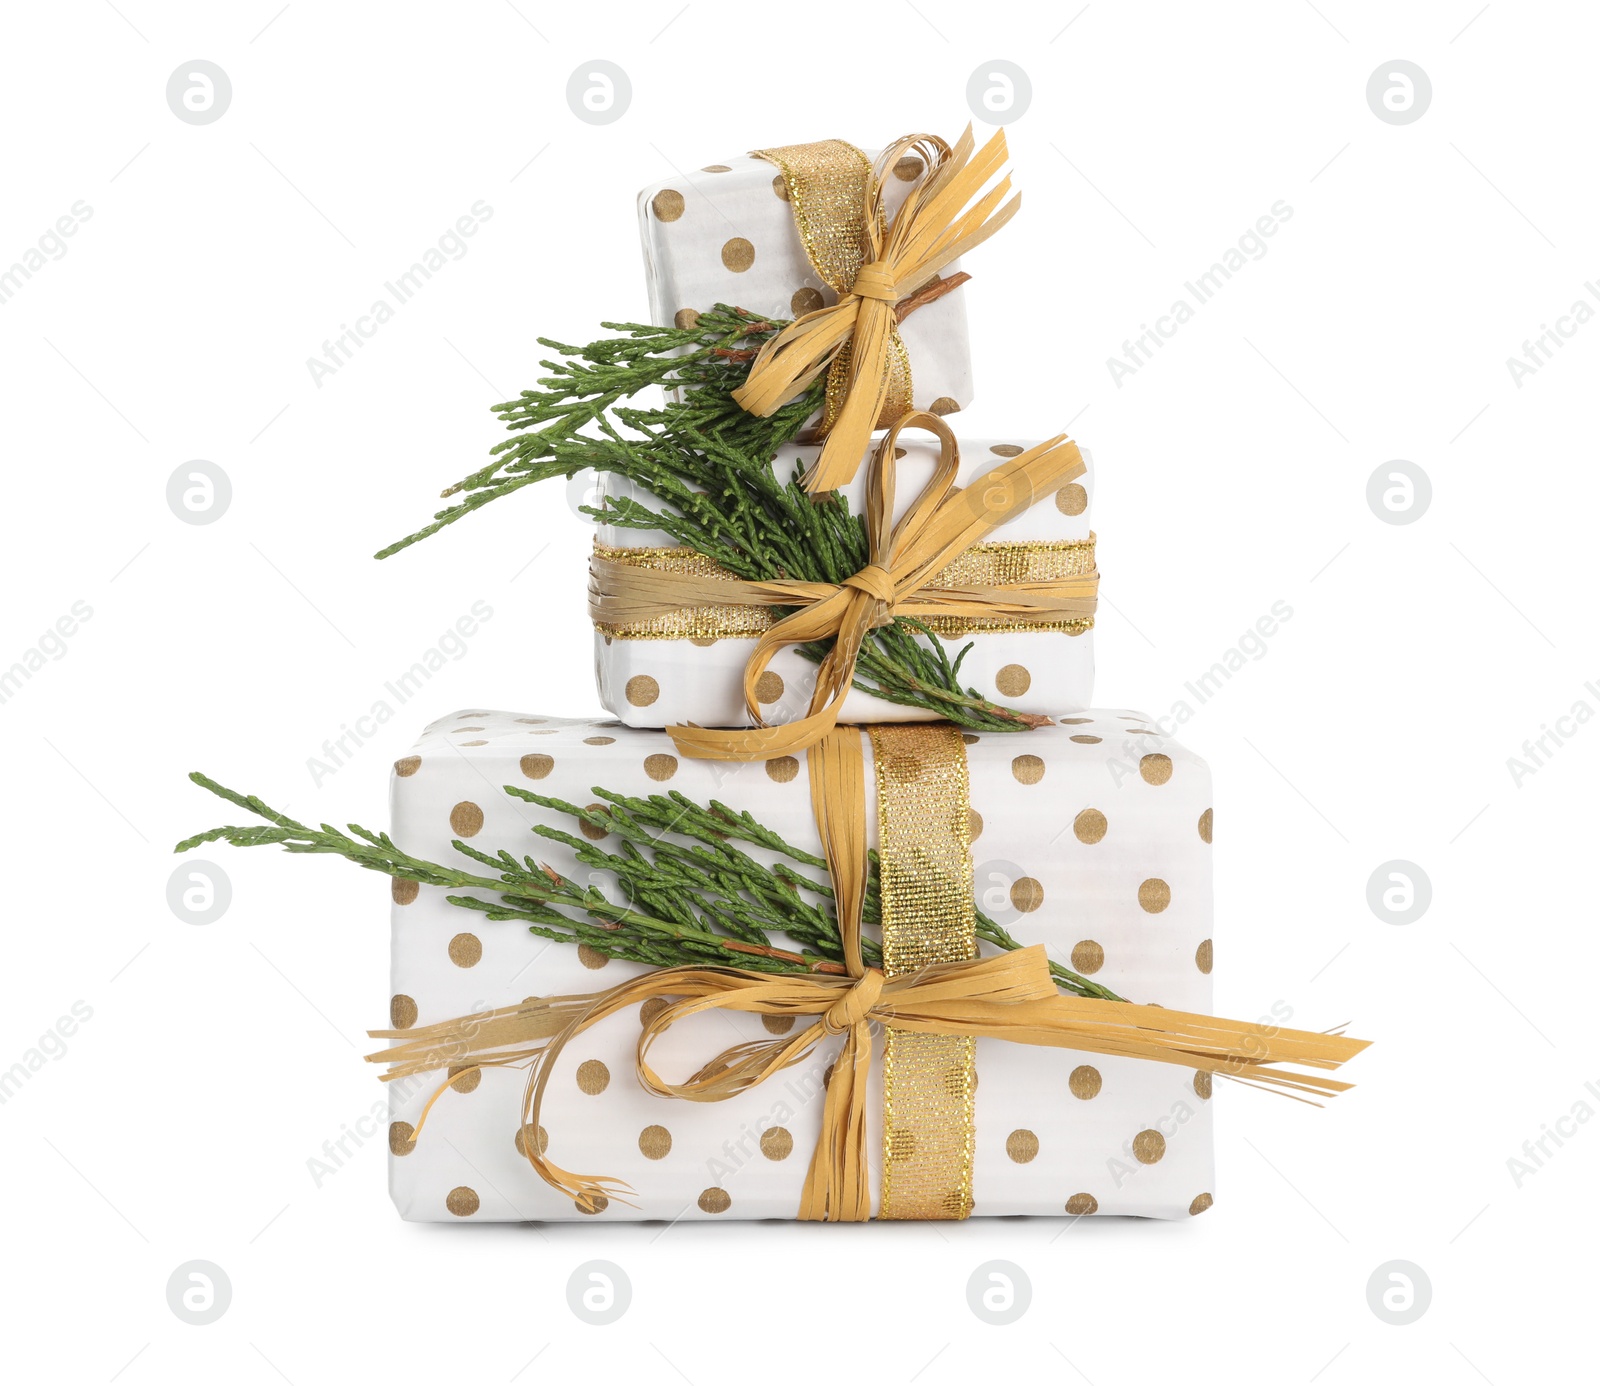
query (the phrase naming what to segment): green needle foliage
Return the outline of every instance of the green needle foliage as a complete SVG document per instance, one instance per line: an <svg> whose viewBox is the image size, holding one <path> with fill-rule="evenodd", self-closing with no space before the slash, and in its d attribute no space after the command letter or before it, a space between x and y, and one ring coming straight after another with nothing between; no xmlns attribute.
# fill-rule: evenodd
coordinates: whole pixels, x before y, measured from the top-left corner
<svg viewBox="0 0 1600 1386"><path fill-rule="evenodd" d="M289 852L332 854L393 878L490 895L449 894L448 903L498 919L519 921L539 937L588 946L605 955L659 967L713 965L776 973L843 970L843 949L824 859L794 847L746 813L715 802L702 806L679 793L636 798L594 788L604 807L585 808L508 785L507 794L571 818L577 826L606 834L600 841L545 824L533 825L535 835L566 845L586 868L615 875L615 899L593 884L580 883L527 856L482 852L459 840L451 844L466 862L440 865L402 852L389 837L355 825L310 827L195 771L192 782L263 820L265 825L216 827L178 843L177 853L219 840L238 846L278 846ZM1062 990L1084 997L1121 1001L1112 991L1052 961L1049 970ZM871 928L881 923L878 855L872 852L863 920ZM1008 951L1024 946L979 911L975 930L980 940ZM741 842L782 858L769 867L738 846ZM871 966L882 959L877 942L863 938L862 957Z"/></svg>
<svg viewBox="0 0 1600 1386"><path fill-rule="evenodd" d="M443 497L463 496L422 528L377 553L384 559L526 485L588 469L622 476L661 503L660 509L614 496L584 512L619 528L661 531L745 579L841 583L868 563L866 527L838 492L813 497L803 489L799 466L786 483L774 476L772 464L781 446L793 440L822 403L822 382L766 419L746 413L731 397L747 375L749 358L785 324L720 304L686 328L603 323L614 335L581 347L537 339L562 357L540 363L551 373L518 398L492 407L514 436L491 449L492 462L446 488ZM974 731L1020 731L1038 724L960 685L960 665L969 645L950 658L941 642L919 621L899 618L868 636L858 660L854 688L889 702L921 708ZM649 409L625 403L653 385L669 392L668 402ZM803 656L820 663L832 642L799 646Z"/></svg>

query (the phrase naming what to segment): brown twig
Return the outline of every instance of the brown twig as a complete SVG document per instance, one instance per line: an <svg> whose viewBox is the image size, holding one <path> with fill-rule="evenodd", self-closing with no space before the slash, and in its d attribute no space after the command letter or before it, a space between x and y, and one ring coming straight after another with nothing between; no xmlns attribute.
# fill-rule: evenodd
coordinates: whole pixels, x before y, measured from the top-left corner
<svg viewBox="0 0 1600 1386"><path fill-rule="evenodd" d="M966 272L962 271L946 277L937 277L909 296L898 303L895 310L897 323L902 322L915 310L944 296L968 281L972 276Z"/></svg>

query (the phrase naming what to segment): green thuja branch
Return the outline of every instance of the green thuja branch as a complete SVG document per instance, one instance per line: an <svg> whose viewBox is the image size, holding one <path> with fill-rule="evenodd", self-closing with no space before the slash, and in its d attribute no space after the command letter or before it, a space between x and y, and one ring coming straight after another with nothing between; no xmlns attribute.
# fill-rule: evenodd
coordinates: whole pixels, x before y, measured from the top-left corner
<svg viewBox="0 0 1600 1386"><path fill-rule="evenodd" d="M474 894L447 894L448 903L503 921L518 921L540 937L589 946L601 954L660 967L713 964L777 973L844 972L844 953L824 860L792 846L753 818L714 801L704 807L678 793L637 798L594 789L603 805L585 808L510 785L506 793L572 819L582 836L542 822L532 827L536 836L564 844L591 873L610 872L616 879L615 897L569 878L529 856L483 852L459 840L451 844L464 861L445 865L412 857L388 837L351 824L345 832L326 824L313 828L277 812L256 797L239 794L196 772L191 781L265 821L265 825L215 827L176 844L178 853L218 840L237 846L278 846L290 852L332 854L387 876ZM1052 962L1051 973L1062 989L1081 996L1122 999L1093 981ZM881 917L877 855L871 855L864 923L874 927ZM980 912L977 917L977 937L1004 950L1023 946ZM741 848L740 842L785 859L768 866ZM877 942L863 939L863 959L874 966L882 959Z"/></svg>
<svg viewBox="0 0 1600 1386"><path fill-rule="evenodd" d="M431 522L376 554L384 559L522 487L585 470L622 477L660 503L655 508L630 497L609 497L584 513L618 528L664 532L679 544L707 555L741 578L841 583L868 563L866 526L837 492L814 497L803 488L799 466L786 482L774 475L773 463L781 447L795 438L823 401L820 381L766 419L749 414L733 398L757 350L786 324L720 304L686 327L603 323L614 335L581 347L537 339L560 356L540 363L550 373L516 399L492 407L513 436L491 449L492 462L445 488L443 497L463 497L435 514ZM854 688L889 702L923 709L975 731L1025 731L1043 720L998 705L958 682L964 648L953 662L926 625L898 617L890 625L870 633L857 660ZM668 401L653 408L627 403L652 386L671 392ZM832 641L798 646L802 656L820 663Z"/></svg>

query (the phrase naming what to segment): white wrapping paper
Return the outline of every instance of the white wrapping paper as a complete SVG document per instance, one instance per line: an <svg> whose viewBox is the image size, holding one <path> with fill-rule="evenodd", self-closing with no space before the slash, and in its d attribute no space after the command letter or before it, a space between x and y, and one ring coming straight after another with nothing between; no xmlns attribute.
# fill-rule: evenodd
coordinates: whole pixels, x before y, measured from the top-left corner
<svg viewBox="0 0 1600 1386"><path fill-rule="evenodd" d="M790 202L776 191L777 167L764 160L742 155L701 169L675 175L640 192L638 206L652 322L672 325L683 311L703 311L720 302L787 321L838 299L809 262L796 227ZM967 406L973 397L963 288L911 312L899 329L912 365L914 407L945 414ZM886 200L891 216L903 201L911 184L890 177ZM957 261L941 272L947 276L961 270Z"/></svg>
<svg viewBox="0 0 1600 1386"><path fill-rule="evenodd" d="M743 701L742 678L756 639L723 638L708 647L684 640L614 638L595 632L596 675L601 704L626 725L659 728L686 721L717 728L752 725ZM1093 697L1093 629L1074 634L1060 631L975 632L942 640L951 659L971 643L961 670L961 684L1007 707L1051 716L1088 707ZM991 532L989 542L1084 541L1092 535L1093 462L1085 450L1086 474ZM764 712L768 722L790 721L805 713L818 667L791 649L782 650L769 667L783 684ZM895 516L903 515L932 474L939 444L930 434L910 431L901 434ZM1039 439L991 438L961 442L957 484L963 487ZM841 718L849 723L935 720L923 709L896 705L852 689ZM600 525L597 538L606 546L671 546L674 540L662 532ZM821 448L794 444L782 449L773 467L784 481L816 459ZM597 482L598 491L658 509L661 502L614 474ZM842 491L855 514L863 513L865 469Z"/></svg>
<svg viewBox="0 0 1600 1386"><path fill-rule="evenodd" d="M1086 972L1128 999L1206 1013L1211 1006L1211 783L1207 766L1134 713L1096 712L1033 733L984 735L968 745L979 904L1024 944L1045 943L1055 959ZM980 1039L977 1052L975 1216L1124 1214L1180 1219L1208 1207L1213 1193L1210 1086L1185 1068ZM633 1010L610 1017L572 1043L553 1075L542 1115L550 1157L569 1170L620 1177L635 1189L634 1208L613 1199L598 1219L792 1219L819 1125L821 1078L835 1045L826 1042L809 1061L727 1102L704 1104L648 1096L633 1076L639 1018ZM429 727L392 779L392 836L405 851L442 862L457 857L449 842L481 819L472 846L530 855L582 880L571 851L529 832L541 820L571 830L573 821L503 794L505 783L586 805L594 785L635 796L672 791L750 811L796 846L818 852L804 761L796 772L675 758L665 735L603 722L475 711L448 715ZM488 1069L469 1091L445 1091L415 1144L406 1140L437 1077L390 1085L391 1137L390 1187L402 1216L413 1221L581 1220L575 1205L538 1179L516 1149L524 1074ZM398 889L391 932L395 1022L430 1023L540 995L599 991L641 971L445 903L445 888ZM652 1064L669 1079L685 1076L732 1042L770 1037L759 1017L722 1013L677 1025L652 1049ZM874 1207L881 1174L881 1092L876 1061L867 1107ZM868 799L869 844L876 845L876 804Z"/></svg>

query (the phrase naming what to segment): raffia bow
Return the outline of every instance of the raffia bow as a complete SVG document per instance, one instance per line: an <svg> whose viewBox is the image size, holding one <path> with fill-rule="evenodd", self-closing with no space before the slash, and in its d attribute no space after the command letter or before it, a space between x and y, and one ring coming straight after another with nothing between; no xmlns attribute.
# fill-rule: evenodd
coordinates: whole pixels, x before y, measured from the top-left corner
<svg viewBox="0 0 1600 1386"><path fill-rule="evenodd" d="M827 441L805 481L809 491L835 490L854 476L873 430L911 407L909 363L898 332L897 307L923 290L946 266L1002 228L1020 207L1020 194L1001 204L1010 190L1009 175L984 192L1008 157L1003 130L996 132L978 152L970 125L953 147L935 136L909 134L879 155L858 207L850 207L848 159L823 200L831 224L819 228L803 176L786 157L807 147L754 151L784 170L802 239L815 268L839 295L837 302L801 316L764 345L733 398L748 412L767 417L828 372L827 400L821 427ZM891 223L885 213L885 188L897 165L909 156L921 159L922 171Z"/></svg>
<svg viewBox="0 0 1600 1386"><path fill-rule="evenodd" d="M791 606L799 608L761 635L744 671L743 692L754 729L716 730L683 723L667 729L681 753L696 758L747 761L797 754L815 744L837 724L865 635L894 617L997 616L1044 622L1094 614L1098 576L1092 573L1045 582L935 587L929 584L946 566L991 532L1086 470L1078 447L1060 435L1004 462L962 489L953 485L959 468L959 446L947 423L929 412L904 415L885 435L869 467L866 495L869 564L842 584L736 580L631 567L596 555L591 561L591 615L599 623L626 623L687 606L729 604ZM766 726L756 690L762 674L781 647L832 638L835 643L821 665L805 717L777 726ZM901 520L895 524L896 441L907 427L926 429L939 439L940 451L933 475Z"/></svg>
<svg viewBox="0 0 1600 1386"><path fill-rule="evenodd" d="M658 997L672 1000L643 1024L635 1058L639 1083L657 1096L704 1102L726 1100L801 1062L825 1039L844 1036L826 1084L819 1137L807 1174L798 1216L803 1220L864 1221L872 1215L866 1151L866 1092L875 1022L927 1035L963 1035L1172 1063L1293 1093L1334 1096L1350 1083L1277 1065L1332 1070L1366 1047L1366 1041L1227 1020L1153 1006L1068 997L1055 988L1042 945L969 961L938 963L895 978L864 966L860 951L862 909L867 881L865 782L861 736L855 729L836 728L808 753L812 800L834 886L845 964L807 974L776 975L725 968L678 967L656 970L597 994L549 997L411 1030L374 1030L372 1036L401 1042L366 1058L391 1065L385 1080L445 1068L528 1067L522 1110L523 1130L536 1133L548 1082L568 1042L610 1015ZM815 1021L790 1037L731 1045L681 1083L666 1080L649 1063L650 1048L674 1023L715 1009ZM524 1139L522 1148L537 1175L591 1213L632 1191L622 1180L568 1171L547 1158L537 1139ZM419 1140L429 1111L449 1085L448 1079L429 1100L412 1135Z"/></svg>

